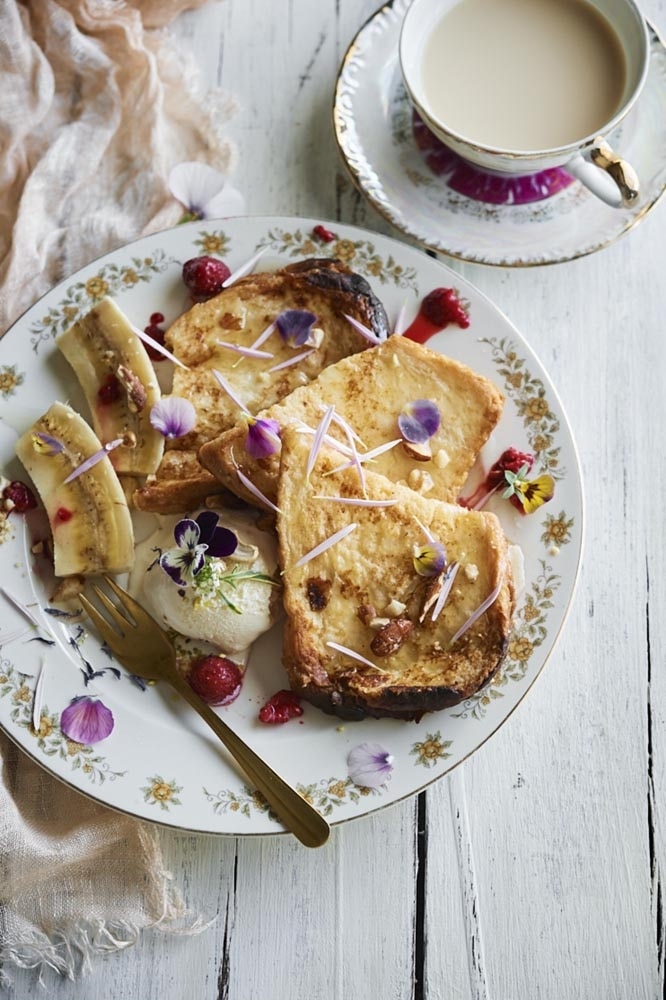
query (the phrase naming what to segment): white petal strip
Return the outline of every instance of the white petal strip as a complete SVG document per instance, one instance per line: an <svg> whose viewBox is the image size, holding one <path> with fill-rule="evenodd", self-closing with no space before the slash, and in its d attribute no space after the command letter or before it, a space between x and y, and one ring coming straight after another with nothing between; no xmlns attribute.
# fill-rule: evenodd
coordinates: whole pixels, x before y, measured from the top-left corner
<svg viewBox="0 0 666 1000"><path fill-rule="evenodd" d="M6 645L20 638L29 634L31 630L26 625L24 627L5 634L4 635L0 634L0 650Z"/></svg>
<svg viewBox="0 0 666 1000"><path fill-rule="evenodd" d="M322 542L303 556L294 564L294 568L302 566L334 545L346 537L356 529L357 523L353 522L329 537Z"/></svg>
<svg viewBox="0 0 666 1000"><path fill-rule="evenodd" d="M46 672L45 670L46 660L42 657L40 670L35 687L33 704L32 721L33 731L39 732L41 721L41 711L44 681Z"/></svg>
<svg viewBox="0 0 666 1000"><path fill-rule="evenodd" d="M401 336L404 331L407 327L406 318L406 299L404 299L395 321L393 333L394 336Z"/></svg>
<svg viewBox="0 0 666 1000"><path fill-rule="evenodd" d="M27 618L35 627L40 628L40 623L28 608L22 604L7 591L4 587L0 587L0 590L9 602Z"/></svg>
<svg viewBox="0 0 666 1000"><path fill-rule="evenodd" d="M254 349L258 349L265 343L276 328L276 323L272 322L255 341L251 346Z"/></svg>
<svg viewBox="0 0 666 1000"><path fill-rule="evenodd" d="M315 352L315 348L311 348L283 362L273 366L268 369L269 374L295 365L302 361Z"/></svg>
<svg viewBox="0 0 666 1000"><path fill-rule="evenodd" d="M503 582L501 579L490 594L469 617L455 634L450 641L449 646L452 646L492 605L498 597L502 587Z"/></svg>
<svg viewBox="0 0 666 1000"><path fill-rule="evenodd" d="M416 521L423 533L428 542L432 545L437 544L437 540L432 534L426 526L417 518L415 518Z"/></svg>
<svg viewBox="0 0 666 1000"><path fill-rule="evenodd" d="M348 457L351 457L352 453L349 447L343 443L327 434L324 438L324 443L331 448ZM317 432L308 425L301 421L298 421L296 428L300 433L304 433L313 435Z"/></svg>
<svg viewBox="0 0 666 1000"><path fill-rule="evenodd" d="M374 669L380 669L372 662L348 647L344 646L332 641L327 641L326 645L331 648Z"/></svg>
<svg viewBox="0 0 666 1000"><path fill-rule="evenodd" d="M252 271L261 257L266 253L269 247L265 246L235 271L231 273L227 279L222 283L222 287L226 288L230 286L238 280Z"/></svg>
<svg viewBox="0 0 666 1000"><path fill-rule="evenodd" d="M306 479L309 477L313 469L318 455L327 433L335 411L334 406L329 406L317 427L311 447L308 458L306 470Z"/></svg>
<svg viewBox="0 0 666 1000"><path fill-rule="evenodd" d="M371 330L359 321L350 315L345 313L344 316L353 327L366 339L375 346L380 344L383 342L381 338L377 337Z"/></svg>
<svg viewBox="0 0 666 1000"><path fill-rule="evenodd" d="M251 347L247 347L220 340L216 340L215 343L219 346L233 351L245 357L260 358L266 359L275 356L270 352L264 351Z"/></svg>
<svg viewBox="0 0 666 1000"><path fill-rule="evenodd" d="M348 422L335 411L333 418L333 422L339 427L344 430L347 435L351 437L362 446L365 447L364 443L358 434L354 430ZM323 402L317 405L320 412L325 412L326 406Z"/></svg>
<svg viewBox="0 0 666 1000"><path fill-rule="evenodd" d="M153 338L132 324L130 324L133 331L139 339L150 346L178 366L185 370L189 370L189 368L167 349Z"/></svg>
<svg viewBox="0 0 666 1000"><path fill-rule="evenodd" d="M242 411L244 413L248 414L249 412L246 406L240 399L227 381L217 369L212 369L214 375L220 385L233 401Z"/></svg>
<svg viewBox="0 0 666 1000"><path fill-rule="evenodd" d="M439 616L450 593L459 568L459 563L455 562L448 567L441 589L433 609L432 617L432 621L436 621Z"/></svg>
<svg viewBox="0 0 666 1000"><path fill-rule="evenodd" d="M401 439L396 439L367 452L358 455L359 461L363 463L370 461L401 443ZM327 474L332 474L350 468L355 462L350 461L337 467Z"/></svg>
<svg viewBox="0 0 666 1000"><path fill-rule="evenodd" d="M376 500L365 498L358 498L334 496L314 495L314 499L334 502L346 505L364 507L390 507L398 503L398 499Z"/></svg>
<svg viewBox="0 0 666 1000"><path fill-rule="evenodd" d="M275 512L277 513L281 513L280 509L262 493L240 469L236 465L236 473L240 481L248 490L251 493L264 504Z"/></svg>

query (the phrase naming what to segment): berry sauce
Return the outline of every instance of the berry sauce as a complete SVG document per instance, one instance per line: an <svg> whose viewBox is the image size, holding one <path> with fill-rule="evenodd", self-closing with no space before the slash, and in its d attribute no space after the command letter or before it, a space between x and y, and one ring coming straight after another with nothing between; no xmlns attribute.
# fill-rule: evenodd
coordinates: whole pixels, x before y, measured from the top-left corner
<svg viewBox="0 0 666 1000"><path fill-rule="evenodd" d="M280 690L267 701L260 710L259 718L262 723L269 724L283 724L292 719L303 715L303 709L297 696L289 690Z"/></svg>
<svg viewBox="0 0 666 1000"><path fill-rule="evenodd" d="M464 329L470 326L469 315L459 298L455 289L451 288L436 288L423 299L417 316L402 335L423 345L433 336L451 324L454 324Z"/></svg>
<svg viewBox="0 0 666 1000"><path fill-rule="evenodd" d="M30 488L20 481L12 481L3 489L2 494L3 499L9 501L12 505L11 510L21 514L37 507L37 501L34 494Z"/></svg>
<svg viewBox="0 0 666 1000"><path fill-rule="evenodd" d="M97 393L100 404L105 405L109 405L115 402L121 397L122 389L121 384L115 374L111 373L106 376Z"/></svg>
<svg viewBox="0 0 666 1000"><path fill-rule="evenodd" d="M483 506L483 501L500 488L507 485L505 471L516 473L526 464L528 473L532 468L535 459L533 454L521 451L511 446L503 452L500 457L490 468L485 478L469 497L460 497L457 502L462 506L472 509ZM509 500L520 511L525 512L519 497L512 495Z"/></svg>

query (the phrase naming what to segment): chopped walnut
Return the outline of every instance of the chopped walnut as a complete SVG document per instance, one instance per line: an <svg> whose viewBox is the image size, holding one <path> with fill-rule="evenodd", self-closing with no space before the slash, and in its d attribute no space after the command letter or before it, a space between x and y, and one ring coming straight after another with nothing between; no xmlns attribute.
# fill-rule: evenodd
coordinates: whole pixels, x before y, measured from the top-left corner
<svg viewBox="0 0 666 1000"><path fill-rule="evenodd" d="M146 405L147 397L146 390L139 378L129 369L123 365L119 365L116 371L116 376L127 392L129 408L133 412L141 412Z"/></svg>
<svg viewBox="0 0 666 1000"><path fill-rule="evenodd" d="M439 469L444 469L450 462L450 456L445 449L441 448L435 454L434 458L434 462L435 466Z"/></svg>
<svg viewBox="0 0 666 1000"><path fill-rule="evenodd" d="M478 579L479 573L478 566L472 563L468 563L464 568L465 575L470 582L474 582Z"/></svg>
<svg viewBox="0 0 666 1000"><path fill-rule="evenodd" d="M393 598L386 608L386 614L390 617L399 617L403 615L406 610L406 604L394 598Z"/></svg>
<svg viewBox="0 0 666 1000"><path fill-rule="evenodd" d="M409 637L414 627L413 622L409 619L401 618L403 619L394 619L380 629L374 637L371 643L371 648L376 656L387 656L397 652Z"/></svg>
<svg viewBox="0 0 666 1000"><path fill-rule="evenodd" d="M357 610L357 616L363 624L368 625L378 616L375 607L370 604L360 604Z"/></svg>
<svg viewBox="0 0 666 1000"><path fill-rule="evenodd" d="M409 474L408 481L411 488L420 493L424 494L429 492L434 487L434 481L431 475L427 472L421 469L413 469Z"/></svg>

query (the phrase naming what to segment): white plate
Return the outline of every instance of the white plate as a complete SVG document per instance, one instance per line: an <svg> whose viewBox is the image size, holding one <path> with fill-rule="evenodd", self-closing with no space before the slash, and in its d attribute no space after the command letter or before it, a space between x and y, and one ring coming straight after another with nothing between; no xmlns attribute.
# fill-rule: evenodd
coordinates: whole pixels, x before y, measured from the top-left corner
<svg viewBox="0 0 666 1000"><path fill-rule="evenodd" d="M83 407L77 386L52 338L108 292L137 326L144 327L154 311L172 321L188 304L181 278L181 262L204 251L220 253L234 270L262 246L270 246L260 265L268 270L308 256L339 256L369 280L393 321L404 301L413 317L424 294L439 286L453 287L469 302L470 328L449 327L428 343L494 380L507 396L505 411L493 437L491 462L509 445L538 452L535 469L548 467L557 481L553 501L526 517L500 498L495 504L509 538L523 546L527 579L504 669L486 691L450 710L428 715L418 724L383 719L344 724L306 704L304 716L279 727L263 726L256 717L261 704L287 682L280 664L280 628L256 643L240 698L222 711L230 724L335 823L358 817L413 794L463 761L499 727L525 695L552 650L571 601L580 558L583 514L580 472L575 447L557 395L539 361L509 321L474 286L423 253L376 234L340 224L326 224L338 234L335 242L319 243L311 234L317 220L251 218L189 224L138 241L98 260L52 290L14 325L0 343L0 470L9 478L26 478L12 451L15 438L58 397ZM197 831L236 835L277 833L282 829L235 771L204 724L161 685L141 691L123 670L119 680L109 668L114 665L93 634L49 614L49 595L32 554L24 518L13 513L1 548L4 590L35 613L55 645L32 641L23 615L0 593L0 725L28 754L62 780L106 804L148 820ZM112 709L117 725L109 738L89 748L68 742L59 729L60 714L75 695L96 694ZM392 778L378 791L357 788L348 778L346 760L350 749L364 741L380 742L396 758ZM39 731L32 729L34 689L43 661L45 665ZM103 673L84 686L84 661Z"/></svg>
<svg viewBox="0 0 666 1000"><path fill-rule="evenodd" d="M574 259L604 248L632 229L654 206L666 190L666 48L655 32L650 28L650 70L643 94L623 124L609 139L636 168L641 182L641 197L631 209L611 209L576 182L551 197L528 204L491 204L459 194L430 168L414 140L411 105L402 82L398 59L398 42L402 20L411 0L392 0L375 13L357 34L343 60L336 85L333 114L335 133L340 150L355 183L387 221L424 246L456 258L479 263L517 267L555 263Z"/></svg>

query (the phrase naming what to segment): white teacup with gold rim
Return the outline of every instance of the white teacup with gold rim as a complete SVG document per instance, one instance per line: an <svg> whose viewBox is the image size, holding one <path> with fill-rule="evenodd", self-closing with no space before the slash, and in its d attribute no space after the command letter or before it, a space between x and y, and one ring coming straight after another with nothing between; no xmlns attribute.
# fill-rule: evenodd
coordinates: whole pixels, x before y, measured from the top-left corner
<svg viewBox="0 0 666 1000"><path fill-rule="evenodd" d="M639 181L633 168L612 149L606 138L618 127L640 95L649 69L649 43L646 22L633 0L414 0L402 24L399 50L402 75L411 100L430 130L447 146L472 163L490 171L521 176L562 165L602 200L615 207L634 204L639 195Z"/></svg>

